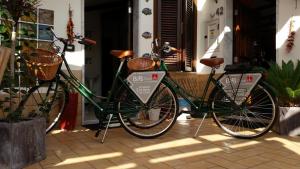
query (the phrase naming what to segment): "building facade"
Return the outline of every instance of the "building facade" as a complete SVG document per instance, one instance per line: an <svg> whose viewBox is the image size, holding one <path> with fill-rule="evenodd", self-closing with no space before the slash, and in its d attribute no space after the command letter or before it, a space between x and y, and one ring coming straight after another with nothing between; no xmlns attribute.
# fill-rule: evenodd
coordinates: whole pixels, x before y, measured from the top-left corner
<svg viewBox="0 0 300 169"><path fill-rule="evenodd" d="M54 30L59 36L67 37L66 26L69 18L68 11L70 6L73 11L74 32L82 34L98 41L97 46L92 50L75 43L75 52L67 53L67 58L74 71L80 78L91 86L97 94L105 94L106 87L104 83L109 77L104 76L104 70L99 67L105 63L115 62L110 60L105 60L107 56L102 52L107 44L111 43L115 48L124 49L133 48L136 57L147 56L151 51L151 43L155 37L162 41L169 41L171 45L181 49L182 53L166 57L167 61L173 71L195 72L191 74L208 74L210 69L199 62L201 58L207 58L214 56L225 58L225 62L218 72L222 73L224 65L242 62L262 63L258 61L274 61L278 62L290 60L298 61L300 51L300 39L297 34L300 26L300 4L298 8L298 0L265 0L261 1L239 0L134 0L115 0L111 1L101 0L60 0L43 0L40 8L54 10ZM82 123L90 123L95 122L94 117L85 113L84 104L79 105L79 115L83 114ZM291 31L296 31L292 51L287 52L287 41ZM121 35L109 35L109 30L124 33ZM123 42L109 42L110 36ZM108 23L115 26L111 27L100 27ZM115 22L111 21L115 18L120 18Z"/></svg>

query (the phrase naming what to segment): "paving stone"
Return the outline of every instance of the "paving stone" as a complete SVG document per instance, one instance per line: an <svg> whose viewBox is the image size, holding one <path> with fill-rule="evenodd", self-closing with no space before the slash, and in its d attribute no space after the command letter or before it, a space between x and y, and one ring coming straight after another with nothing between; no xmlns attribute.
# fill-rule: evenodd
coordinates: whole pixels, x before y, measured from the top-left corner
<svg viewBox="0 0 300 169"><path fill-rule="evenodd" d="M195 169L199 168L204 169L300 169L300 137L284 137L271 132L261 138L248 140L238 139L228 136L209 119L205 120L204 125L200 130L199 135L196 139L192 138L194 133L197 128L200 120L193 120L178 121L169 132L161 137L153 139L140 139L130 135L124 129L120 128L110 129L104 144L100 144L99 139L94 138L94 132L81 127L74 132L62 132L58 130L54 131L46 137L47 153L47 158L39 163L25 168L26 169L118 169L130 168L143 169Z"/></svg>

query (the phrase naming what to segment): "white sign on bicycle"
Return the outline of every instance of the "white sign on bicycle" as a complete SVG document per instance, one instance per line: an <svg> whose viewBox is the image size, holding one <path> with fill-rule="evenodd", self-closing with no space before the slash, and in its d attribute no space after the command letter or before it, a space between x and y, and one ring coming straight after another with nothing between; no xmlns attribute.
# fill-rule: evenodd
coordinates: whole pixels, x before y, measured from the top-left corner
<svg viewBox="0 0 300 169"><path fill-rule="evenodd" d="M135 72L131 74L127 77L127 81L129 84L129 86L132 90L139 98L143 103L147 103L150 98L164 77L166 73L163 71L148 71L146 72Z"/></svg>
<svg viewBox="0 0 300 169"><path fill-rule="evenodd" d="M245 100L248 96L254 87L261 78L263 76L259 73L248 73L244 74L225 74L220 80L224 90L231 99L235 101L236 104L241 105Z"/></svg>

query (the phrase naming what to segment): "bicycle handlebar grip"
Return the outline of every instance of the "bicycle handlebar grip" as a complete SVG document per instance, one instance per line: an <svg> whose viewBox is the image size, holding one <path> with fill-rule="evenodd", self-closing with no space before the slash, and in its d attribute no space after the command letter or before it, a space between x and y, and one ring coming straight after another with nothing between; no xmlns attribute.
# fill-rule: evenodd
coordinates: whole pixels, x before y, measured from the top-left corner
<svg viewBox="0 0 300 169"><path fill-rule="evenodd" d="M170 47L170 50L174 52L180 52L180 50L174 47Z"/></svg>
<svg viewBox="0 0 300 169"><path fill-rule="evenodd" d="M79 43L87 45L95 45L98 43L95 41L87 38L83 38Z"/></svg>

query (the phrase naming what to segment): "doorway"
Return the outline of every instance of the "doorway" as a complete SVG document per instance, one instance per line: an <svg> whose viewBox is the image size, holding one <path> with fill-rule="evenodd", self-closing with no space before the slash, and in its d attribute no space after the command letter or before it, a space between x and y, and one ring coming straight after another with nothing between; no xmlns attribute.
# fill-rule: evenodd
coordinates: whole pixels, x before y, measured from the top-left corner
<svg viewBox="0 0 300 169"><path fill-rule="evenodd" d="M114 49L126 50L131 48L131 26L131 16L128 12L128 6L131 5L130 0L85 0L85 36L89 38L97 40L97 45L95 46L85 48L85 83L91 90L94 94L99 95L106 96L110 89L114 76L119 64L119 60L110 55L110 51ZM97 121L94 115L94 107L86 101L85 104L85 109L83 117L83 123L88 124L97 122Z"/></svg>
<svg viewBox="0 0 300 169"><path fill-rule="evenodd" d="M268 62L276 60L276 0L234 0L234 29L233 62L236 63L249 63L253 65L259 66L268 67Z"/></svg>

